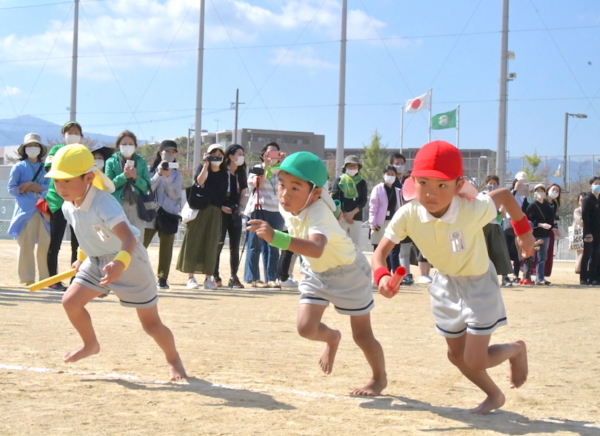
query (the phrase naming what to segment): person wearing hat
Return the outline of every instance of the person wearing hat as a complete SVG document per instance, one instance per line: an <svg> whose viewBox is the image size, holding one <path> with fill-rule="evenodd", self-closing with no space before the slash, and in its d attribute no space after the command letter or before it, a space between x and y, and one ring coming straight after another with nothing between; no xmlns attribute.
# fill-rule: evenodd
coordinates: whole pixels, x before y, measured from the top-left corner
<svg viewBox="0 0 600 436"><path fill-rule="evenodd" d="M105 165L107 159L111 157L115 150L113 148L101 143L95 143L95 144L88 146L94 157L95 164L97 168L104 172Z"/></svg>
<svg viewBox="0 0 600 436"><path fill-rule="evenodd" d="M502 206L511 214L516 235L526 257L533 252L535 242L529 222L511 193L506 189L497 189L478 197L476 188L464 179L462 155L456 147L444 141L434 141L423 146L416 154L410 179L405 180L404 195L413 190L415 199L401 208L394 216L372 258L374 280L383 296L391 299L399 289L389 289L390 273L385 263L385 258L396 243L408 235L438 270L429 289L437 333L446 338L449 359L465 376L486 394L485 400L470 412L483 415L504 405L505 396L487 373L487 369L506 361L510 361L510 386L518 388L525 382L528 374L526 343L519 341L489 346L492 332L497 328L508 323L496 271L488 256L482 228L496 216L498 209Z"/></svg>
<svg viewBox="0 0 600 436"><path fill-rule="evenodd" d="M537 241L541 240L543 241L535 255L536 264L535 269L536 276L535 281L535 285L550 285L551 283L545 279L545 266L550 238L550 234L554 225L554 220L555 214L547 199L546 187L543 183L539 183L534 186L534 195L535 201L527 206L526 214L529 220L533 225L533 235ZM524 271L525 276L532 272L530 271Z"/></svg>
<svg viewBox="0 0 600 436"><path fill-rule="evenodd" d="M58 194L54 186L54 181L50 179L46 200L50 214L50 243L47 254L47 261L49 273L52 276L57 274L58 270L58 257L66 228L67 224L61 209L64 200ZM61 133L64 142L56 145L51 148L45 161L45 170L49 170L54 157L59 150L68 145L81 143L83 139L82 127L77 121L69 121L62 126ZM70 229L71 247L71 262L75 262L77 255L78 242L72 228ZM67 289L61 282L49 286L50 289L63 292Z"/></svg>
<svg viewBox="0 0 600 436"><path fill-rule="evenodd" d="M116 152L106 160L105 173L113 182L116 188L113 196L119 201L123 208L130 223L140 230L140 234L143 235L145 230L145 222L140 216L138 210L138 195L147 194L151 185L150 176L146 160L136 152L137 148L137 139L134 133L126 130L119 134L116 140L116 146L119 151Z"/></svg>
<svg viewBox="0 0 600 436"><path fill-rule="evenodd" d="M195 185L203 188L204 195L207 200L206 206L202 209L198 210L195 218L187 222L184 237L176 265L177 270L188 274L187 289L195 289L199 287L194 275L195 273L204 274L205 278L203 286L206 291L218 289L211 277L214 273L217 261L218 247L222 226L222 219L221 214L226 194L228 178L226 169L223 161L224 155L223 150L219 144L212 144L204 155L204 163L197 168L194 178Z"/></svg>
<svg viewBox="0 0 600 436"><path fill-rule="evenodd" d="M151 179L151 189L155 194L156 202L159 207L156 220L145 224L145 231L143 239L145 248L149 246L155 234L158 233L159 239L159 258L157 274L158 289L170 289L167 281L169 276L175 237L179 224L179 216L181 212L181 192L183 188L182 176L178 170L176 161L177 155L177 143L172 140L163 140L160 145L159 150L150 169ZM169 221L171 225L160 226L165 220Z"/></svg>
<svg viewBox="0 0 600 436"><path fill-rule="evenodd" d="M16 238L18 245L18 274L20 282L29 285L36 281L36 260L40 280L49 277L47 258L47 253L50 242L50 226L48 220L41 211L36 208L36 204L44 199L48 190L49 180L44 177L45 173L43 160L47 152L46 147L42 144L40 136L35 133L29 133L25 137L17 152L20 157L19 162L12 166L7 183L8 193L15 197L16 204L8 230L9 234ZM37 252L34 251L37 242Z"/></svg>
<svg viewBox="0 0 600 436"><path fill-rule="evenodd" d="M520 283L521 279L519 278L523 259L521 257L519 248L516 243L514 232L510 223L511 218L509 214L505 214L503 221L503 228L510 259L513 265L513 283ZM517 172L511 186L510 190L520 206L523 213L525 213L530 203L528 198L529 194L529 186L527 174L524 172Z"/></svg>
<svg viewBox="0 0 600 436"><path fill-rule="evenodd" d="M325 325L322 320L325 309L331 301L338 313L349 316L354 340L364 353L372 371L372 378L363 386L352 390L350 395L377 396L386 388L387 382L383 349L373 334L370 317L370 313L374 306L371 275L368 261L339 225L334 215L336 206L332 198L323 188L328 178L328 171L322 160L312 153L303 151L289 155L275 171L279 177L278 195L281 212L286 222L289 234L273 229L268 222L258 219L250 219L248 229L271 245L280 249L294 251L303 257L302 272L304 276L298 286L301 295L297 318L297 328L300 335L308 339L327 343L318 363L325 374L331 374L341 336L340 332Z"/></svg>
<svg viewBox="0 0 600 436"><path fill-rule="evenodd" d="M85 307L92 299L108 294L111 290L118 297L122 306L135 308L139 319L144 329L156 342L165 354L169 369L171 381L180 380L187 376L176 348L172 332L162 322L159 316L157 306L158 297L148 253L139 239L139 230L130 224L117 200L110 194L115 188L111 180L96 167L92 153L84 145L76 144L59 150L46 177L54 179L57 191L65 201L62 207L65 217L73 227L81 242L78 259L72 264L76 271L75 278L62 298L62 304L72 324L79 334L83 342L81 347L64 355L63 360L69 364L98 353L100 348L89 313Z"/></svg>
<svg viewBox="0 0 600 436"><path fill-rule="evenodd" d="M222 229L218 246L217 259L213 279L217 287L223 286L219 271L220 256L227 232L229 235L230 268L231 274L228 286L231 288L244 288L237 275L239 266L240 255L239 253L242 230L242 211L244 210L246 201L247 181L246 168L244 152L244 148L238 144L232 144L225 151L224 165L228 176L227 183L227 190L222 208L221 209Z"/></svg>
<svg viewBox="0 0 600 436"><path fill-rule="evenodd" d="M335 199L341 201L341 214L339 220L340 225L348 234L357 247L361 249L361 242L360 238L362 229L363 211L368 199L367 184L360 174L362 166L358 157L354 155L350 155L345 158L342 170L343 174L333 182L331 196Z"/></svg>

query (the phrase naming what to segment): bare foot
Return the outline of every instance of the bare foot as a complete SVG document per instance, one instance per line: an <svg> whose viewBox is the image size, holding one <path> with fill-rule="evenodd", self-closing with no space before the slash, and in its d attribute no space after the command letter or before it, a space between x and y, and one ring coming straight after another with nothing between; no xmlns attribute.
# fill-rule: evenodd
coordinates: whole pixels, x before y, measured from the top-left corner
<svg viewBox="0 0 600 436"><path fill-rule="evenodd" d="M519 388L526 382L528 374L528 368L527 353L526 344L522 340L518 340L514 344L518 345L520 349L513 357L509 359L510 367L510 388Z"/></svg>
<svg viewBox="0 0 600 436"><path fill-rule="evenodd" d="M182 362L179 356L176 359L168 363L170 375L170 381L179 381L183 379L188 378Z"/></svg>
<svg viewBox="0 0 600 436"><path fill-rule="evenodd" d="M479 405L475 408L470 410L470 413L484 415L482 414L486 414L495 409L497 409L503 406L505 402L505 398L504 394L500 391L498 391L498 394L494 396L489 396Z"/></svg>
<svg viewBox="0 0 600 436"><path fill-rule="evenodd" d="M378 396L384 390L387 385L387 377L384 376L382 379L376 379L372 378L362 387L351 390L350 395L363 396Z"/></svg>
<svg viewBox="0 0 600 436"><path fill-rule="evenodd" d="M333 367L334 362L338 347L341 340L341 333L335 329L335 337L333 342L327 343L320 358L319 363L321 368L326 375L331 374Z"/></svg>
<svg viewBox="0 0 600 436"><path fill-rule="evenodd" d="M94 344L81 346L79 349L66 353L63 357L63 361L67 363L71 363L76 362L92 355L98 354L100 350L100 346L97 342Z"/></svg>

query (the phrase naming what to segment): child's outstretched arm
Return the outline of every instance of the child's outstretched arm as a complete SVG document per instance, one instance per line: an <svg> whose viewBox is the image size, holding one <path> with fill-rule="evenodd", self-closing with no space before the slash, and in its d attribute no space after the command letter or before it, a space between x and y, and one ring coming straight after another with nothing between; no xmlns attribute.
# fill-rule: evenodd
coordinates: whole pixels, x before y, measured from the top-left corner
<svg viewBox="0 0 600 436"><path fill-rule="evenodd" d="M523 257L528 257L532 255L534 251L535 241L526 216L512 194L508 189L503 188L492 191L487 194L494 202L497 209L503 206L505 211L510 215L512 224L517 238L517 242L523 253ZM527 226L530 229L527 231Z"/></svg>
<svg viewBox="0 0 600 436"><path fill-rule="evenodd" d="M105 286L119 279L123 271L128 267L131 260L131 256L135 249L137 244L137 240L131 231L126 221L122 221L111 229L122 242L121 249L113 261L109 263L104 267L105 275L100 282L101 285Z"/></svg>
<svg viewBox="0 0 600 436"><path fill-rule="evenodd" d="M387 298L392 298L398 291L388 289L387 285L391 278L389 271L386 264L386 258L395 245L391 240L384 236L373 253L371 263L375 281L378 286L380 294ZM379 268L384 268L387 272L387 274L380 277L378 275Z"/></svg>
<svg viewBox="0 0 600 436"><path fill-rule="evenodd" d="M283 232L274 230L267 222L258 219L248 220L248 225L247 229L254 232L268 243L280 249L286 249L304 256L315 258L321 258L328 238L321 234L311 234L308 239L298 238L293 237Z"/></svg>

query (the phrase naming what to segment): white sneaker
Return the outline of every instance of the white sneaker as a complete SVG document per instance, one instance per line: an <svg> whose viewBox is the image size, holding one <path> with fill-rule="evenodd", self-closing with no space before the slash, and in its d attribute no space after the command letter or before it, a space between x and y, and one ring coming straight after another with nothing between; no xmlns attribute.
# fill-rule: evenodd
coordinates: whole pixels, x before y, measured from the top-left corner
<svg viewBox="0 0 600 436"><path fill-rule="evenodd" d="M278 280L279 285L283 288L294 288L294 289L298 287L298 284L294 281L292 279L288 279L284 281L282 281Z"/></svg>
<svg viewBox="0 0 600 436"><path fill-rule="evenodd" d="M429 276L421 276L420 278L419 276L418 283L421 284L431 284L432 282L432 278Z"/></svg>
<svg viewBox="0 0 600 436"><path fill-rule="evenodd" d="M205 290L214 290L219 289L211 279L206 279L204 282L203 286Z"/></svg>
<svg viewBox="0 0 600 436"><path fill-rule="evenodd" d="M197 289L199 286L195 278L193 277L191 278L189 278L187 284L187 289Z"/></svg>

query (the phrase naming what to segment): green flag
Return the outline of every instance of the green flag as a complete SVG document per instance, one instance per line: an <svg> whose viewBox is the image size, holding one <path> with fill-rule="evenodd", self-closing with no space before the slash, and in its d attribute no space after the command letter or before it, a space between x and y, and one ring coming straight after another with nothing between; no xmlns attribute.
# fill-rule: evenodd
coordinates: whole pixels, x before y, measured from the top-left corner
<svg viewBox="0 0 600 436"><path fill-rule="evenodd" d="M456 108L455 110L444 113L439 114L432 116L431 121L431 129L437 130L451 128L456 128Z"/></svg>

